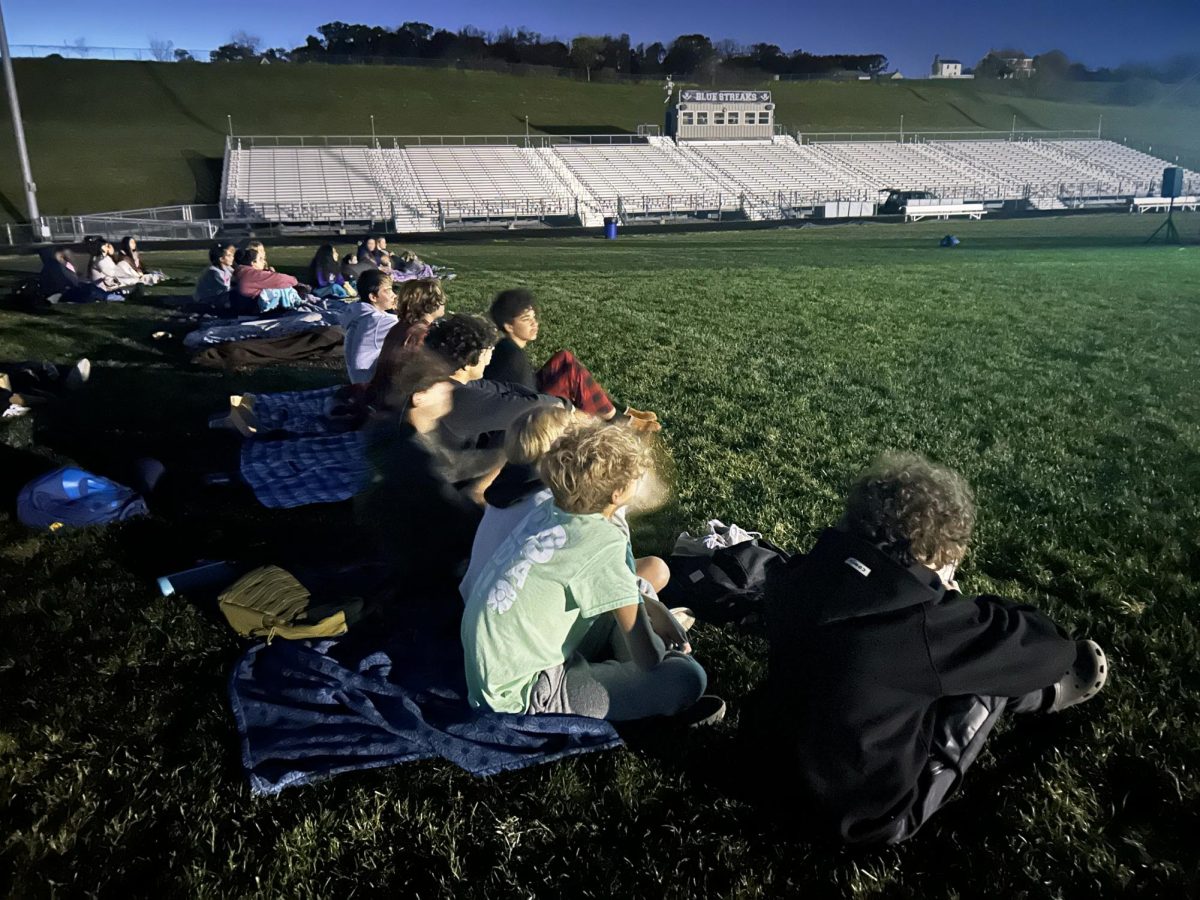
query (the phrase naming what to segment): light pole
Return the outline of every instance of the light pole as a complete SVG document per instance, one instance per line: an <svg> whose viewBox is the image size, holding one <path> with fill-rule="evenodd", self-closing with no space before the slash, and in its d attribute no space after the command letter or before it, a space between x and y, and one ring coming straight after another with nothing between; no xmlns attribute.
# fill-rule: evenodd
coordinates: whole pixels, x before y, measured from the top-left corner
<svg viewBox="0 0 1200 900"><path fill-rule="evenodd" d="M378 148L378 143L376 138L375 121L375 116L372 114L370 117L371 126L372 142L373 147Z"/></svg>
<svg viewBox="0 0 1200 900"><path fill-rule="evenodd" d="M12 116L17 148L30 221L34 228L40 216L36 196L36 185L33 179L27 149L5 26L2 7L0 7L0 56L3 66L9 105Z"/></svg>

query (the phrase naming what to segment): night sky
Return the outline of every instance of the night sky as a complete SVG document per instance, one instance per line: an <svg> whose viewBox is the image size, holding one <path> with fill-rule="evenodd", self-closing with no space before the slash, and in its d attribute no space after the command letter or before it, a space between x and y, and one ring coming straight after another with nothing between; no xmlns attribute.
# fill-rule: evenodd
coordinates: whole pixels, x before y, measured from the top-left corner
<svg viewBox="0 0 1200 900"><path fill-rule="evenodd" d="M737 3L694 0L688 3L627 0L575 3L523 0L504 3L464 0L332 4L325 0L265 0L255 3L214 0L200 3L124 0L117 4L61 0L48 5L28 0L2 0L11 44L64 44L82 37L93 46L147 47L151 39L170 40L178 47L205 49L227 42L232 32L242 29L263 39L263 46L296 46L321 23L336 20L393 27L411 19L454 30L469 24L490 32L505 26L521 26L565 40L579 34L629 33L633 43L670 40L681 33L704 33L715 41L728 37L740 43L768 42L816 53L882 53L907 76L925 74L935 53L973 65L988 49L1012 46L1033 54L1056 48L1091 66L1114 66L1127 61L1159 62L1172 55L1200 51L1200 0L1007 0L1000 2L930 0L914 3L891 0L830 0L820 3L803 0L755 0Z"/></svg>

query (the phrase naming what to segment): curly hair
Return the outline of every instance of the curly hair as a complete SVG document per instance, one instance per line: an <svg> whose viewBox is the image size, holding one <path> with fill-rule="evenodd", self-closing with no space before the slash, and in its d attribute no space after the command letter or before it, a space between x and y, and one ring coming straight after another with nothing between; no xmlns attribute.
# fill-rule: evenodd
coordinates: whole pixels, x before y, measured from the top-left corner
<svg viewBox="0 0 1200 900"><path fill-rule="evenodd" d="M578 422L575 410L563 406L537 405L518 416L509 426L505 434L504 447L507 461L516 464L533 464L545 454L554 441Z"/></svg>
<svg viewBox="0 0 1200 900"><path fill-rule="evenodd" d="M456 370L477 365L483 352L497 343L498 337L496 330L491 324L479 317L465 314L452 314L439 320L431 326L424 345L440 354L451 363Z"/></svg>
<svg viewBox="0 0 1200 900"><path fill-rule="evenodd" d="M444 306L447 300L439 279L414 279L402 283L396 290L397 300L396 314L401 322L410 325L418 323Z"/></svg>
<svg viewBox="0 0 1200 900"><path fill-rule="evenodd" d="M605 423L596 423L569 430L556 440L538 462L538 473L545 484L550 488L557 506L565 512L580 514L600 513L611 503L613 494L622 490L639 478L651 467L651 455L648 449L629 428Z"/></svg>
<svg viewBox="0 0 1200 900"><path fill-rule="evenodd" d="M511 323L527 310L532 309L536 310L537 306L533 295L529 290L522 288L516 288L503 291L497 294L490 307L489 312L490 317L497 327L502 330L504 326Z"/></svg>
<svg viewBox="0 0 1200 900"><path fill-rule="evenodd" d="M871 542L901 565L910 566L917 562L936 568L960 561L965 553L974 527L975 511L973 492L964 478L952 470L934 464L916 453L889 453L878 457L850 488L843 523L849 531Z"/></svg>

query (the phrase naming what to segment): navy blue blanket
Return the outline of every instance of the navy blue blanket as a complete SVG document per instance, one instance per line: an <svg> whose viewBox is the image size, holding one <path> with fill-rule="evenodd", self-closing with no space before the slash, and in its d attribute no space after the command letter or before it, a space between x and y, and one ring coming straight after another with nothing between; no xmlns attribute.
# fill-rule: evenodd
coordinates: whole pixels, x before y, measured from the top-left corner
<svg viewBox="0 0 1200 900"><path fill-rule="evenodd" d="M398 643L368 652L353 650L349 640L291 641L282 639L250 647L234 667L230 681L230 698L241 742L242 759L253 793L267 795L344 772L392 765L439 756L480 777L618 746L622 742L609 722L577 716L496 714L473 711L467 705L461 646L455 636Z"/></svg>

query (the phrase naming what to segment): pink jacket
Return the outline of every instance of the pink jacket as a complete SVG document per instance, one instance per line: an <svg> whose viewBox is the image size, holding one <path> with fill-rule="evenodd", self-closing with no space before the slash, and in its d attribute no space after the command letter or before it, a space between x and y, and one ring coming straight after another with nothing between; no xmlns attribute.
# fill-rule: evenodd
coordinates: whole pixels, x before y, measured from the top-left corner
<svg viewBox="0 0 1200 900"><path fill-rule="evenodd" d="M236 268L233 278L238 293L249 299L256 299L263 290L270 289L295 287L298 283L297 279L292 276L267 270L256 269L252 266L241 265Z"/></svg>

